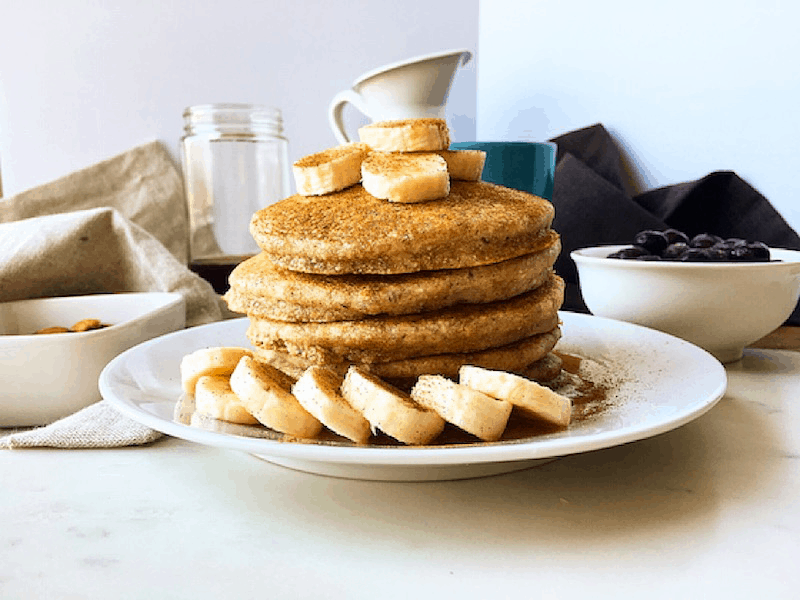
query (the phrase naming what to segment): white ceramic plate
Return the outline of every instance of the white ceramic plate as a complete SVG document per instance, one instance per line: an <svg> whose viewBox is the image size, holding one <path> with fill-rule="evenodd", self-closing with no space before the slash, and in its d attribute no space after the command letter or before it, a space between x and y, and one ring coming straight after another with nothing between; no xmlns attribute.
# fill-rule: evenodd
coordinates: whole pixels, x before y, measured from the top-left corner
<svg viewBox="0 0 800 600"><path fill-rule="evenodd" d="M189 329L146 342L121 354L106 367L100 378L100 390L104 397L133 419L169 435L194 442L252 453L273 463L312 473L359 479L420 481L476 477L518 470L562 456L604 448L650 437L678 427L707 412L724 394L728 380L723 366L706 351L672 336L635 325L587 315L562 312L563 336L556 349L592 359L620 381L608 398L609 407L596 418L580 422L563 431L520 440L452 446L412 447L359 447L343 444L286 442L213 432L180 424L173 420L175 406L181 395L179 364L182 356L204 346L249 346L245 335L248 319L239 319Z"/></svg>

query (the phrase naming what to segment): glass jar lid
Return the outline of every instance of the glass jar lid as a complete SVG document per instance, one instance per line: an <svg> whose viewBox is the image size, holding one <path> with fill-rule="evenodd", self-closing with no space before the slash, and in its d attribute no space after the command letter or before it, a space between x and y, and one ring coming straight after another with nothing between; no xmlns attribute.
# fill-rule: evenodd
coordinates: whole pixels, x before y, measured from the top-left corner
<svg viewBox="0 0 800 600"><path fill-rule="evenodd" d="M258 104L230 103L196 105L188 107L183 111L184 131L187 136L203 134L216 137L237 136L251 137L261 135L283 139L283 123L280 109Z"/></svg>

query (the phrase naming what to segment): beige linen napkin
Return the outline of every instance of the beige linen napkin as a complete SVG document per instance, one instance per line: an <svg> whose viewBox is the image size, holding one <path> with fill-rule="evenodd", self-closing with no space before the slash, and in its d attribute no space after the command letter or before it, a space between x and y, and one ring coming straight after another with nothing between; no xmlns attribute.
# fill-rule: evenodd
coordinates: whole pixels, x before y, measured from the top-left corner
<svg viewBox="0 0 800 600"><path fill-rule="evenodd" d="M122 415L110 404L103 400L92 405L74 414L61 419L47 426L29 430L15 432L0 438L0 448L12 449L45 447L71 449L112 448L148 444L161 438L164 435Z"/></svg>
<svg viewBox="0 0 800 600"><path fill-rule="evenodd" d="M111 158L48 183L0 201L0 223L90 208L105 207L116 208L121 214L147 231L159 241L182 263L188 264L188 214L184 199L182 177L167 150L160 141L152 141Z"/></svg>
<svg viewBox="0 0 800 600"><path fill-rule="evenodd" d="M156 291L181 293L187 302L186 326L200 325L232 316L210 284L186 268L188 224L181 177L162 144L153 142L48 184L0 202L0 302L29 298L111 292ZM113 447L141 444L158 439L161 435L124 416L105 401L100 401L73 415L47 426L23 432L0 431L0 448L45 446L62 448Z"/></svg>
<svg viewBox="0 0 800 600"><path fill-rule="evenodd" d="M220 320L223 316L222 302L209 283L196 275L180 262L152 235L111 208L95 208L26 219L0 225L0 302L39 297L78 295L91 293L147 291L178 292L184 296L187 304L187 325L192 326Z"/></svg>

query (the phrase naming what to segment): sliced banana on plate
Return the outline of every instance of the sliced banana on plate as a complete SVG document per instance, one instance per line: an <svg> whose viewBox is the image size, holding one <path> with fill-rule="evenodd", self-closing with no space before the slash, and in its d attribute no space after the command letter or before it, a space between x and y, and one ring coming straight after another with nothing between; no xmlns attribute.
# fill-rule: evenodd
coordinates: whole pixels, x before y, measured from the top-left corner
<svg viewBox="0 0 800 600"><path fill-rule="evenodd" d="M411 391L411 397L421 405L438 413L447 421L485 441L497 441L502 435L513 407L509 402L497 399L486 394L438 375L421 375Z"/></svg>
<svg viewBox="0 0 800 600"><path fill-rule="evenodd" d="M252 352L246 348L236 347L210 347L197 350L183 357L180 366L181 381L184 392L188 394L194 394L197 381L202 375L229 375L233 372L239 361L244 356L252 356Z"/></svg>
<svg viewBox="0 0 800 600"><path fill-rule="evenodd" d="M236 367L230 378L230 386L245 408L260 422L271 429L293 436L303 438L313 438L322 430L322 423L302 407L291 391L294 379L275 368L257 361L245 355Z"/></svg>
<svg viewBox="0 0 800 600"><path fill-rule="evenodd" d="M484 393L495 398L506 400L528 416L545 420L558 426L565 427L570 424L572 403L570 398L561 395L548 388L526 378L507 372L492 370L470 365L465 365L460 368L459 375L459 383Z"/></svg>
<svg viewBox="0 0 800 600"><path fill-rule="evenodd" d="M292 387L292 392L303 407L332 431L357 443L366 443L371 435L370 425L366 418L357 410L341 395L340 390L343 378L331 369L315 365L308 368Z"/></svg>
<svg viewBox="0 0 800 600"><path fill-rule="evenodd" d="M401 442L412 445L426 444L435 439L444 428L445 422L439 414L420 405L407 394L357 367L351 366L346 373L341 389L342 394L352 406L361 412L369 422L374 430L378 429Z"/></svg>

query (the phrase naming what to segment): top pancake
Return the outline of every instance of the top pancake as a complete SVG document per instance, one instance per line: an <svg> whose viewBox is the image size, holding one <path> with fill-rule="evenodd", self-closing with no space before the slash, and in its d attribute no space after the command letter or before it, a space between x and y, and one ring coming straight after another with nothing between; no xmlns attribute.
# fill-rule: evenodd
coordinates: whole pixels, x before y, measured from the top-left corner
<svg viewBox="0 0 800 600"><path fill-rule="evenodd" d="M392 203L372 197L359 185L320 197L292 196L256 212L250 222L250 231L257 244L276 265L286 269L308 273L331 274L359 273L368 274L410 273L426 270L463 268L489 264L523 255L542 245L554 217L554 208L550 202L527 193L484 182L452 181L450 194L445 198L410 205Z"/></svg>

